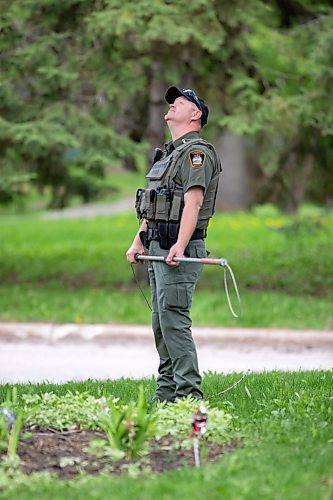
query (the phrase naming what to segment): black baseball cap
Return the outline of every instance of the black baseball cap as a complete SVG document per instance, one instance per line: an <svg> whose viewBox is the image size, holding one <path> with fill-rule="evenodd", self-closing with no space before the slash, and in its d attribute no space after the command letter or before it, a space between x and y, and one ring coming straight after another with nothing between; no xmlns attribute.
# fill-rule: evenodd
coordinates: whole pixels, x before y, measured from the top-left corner
<svg viewBox="0 0 333 500"><path fill-rule="evenodd" d="M181 89L181 90L174 86L167 89L165 96L165 100L170 104L173 104L175 100L179 97L184 97L188 100L194 103L197 107L202 113L201 118L201 125L203 126L207 123L209 111L207 106L203 100L196 94L194 90L190 89Z"/></svg>

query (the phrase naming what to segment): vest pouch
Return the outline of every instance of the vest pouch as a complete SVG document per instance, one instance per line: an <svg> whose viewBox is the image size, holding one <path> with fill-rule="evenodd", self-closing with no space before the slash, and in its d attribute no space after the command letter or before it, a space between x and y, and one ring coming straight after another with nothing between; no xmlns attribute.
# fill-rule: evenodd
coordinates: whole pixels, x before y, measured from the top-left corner
<svg viewBox="0 0 333 500"><path fill-rule="evenodd" d="M135 205L135 209L137 214L137 218L140 219L144 218L143 217L142 209L141 202L142 204L142 199L144 196L144 190L142 189L138 189L136 193Z"/></svg>
<svg viewBox="0 0 333 500"><path fill-rule="evenodd" d="M145 190L142 190L139 201L139 207L138 212L140 215L140 217L141 219L146 218L146 195Z"/></svg>
<svg viewBox="0 0 333 500"><path fill-rule="evenodd" d="M183 206L183 191L181 190L175 190L173 194L173 195L170 212L169 216L169 220L172 221L179 221L181 217L181 214Z"/></svg>
<svg viewBox="0 0 333 500"><path fill-rule="evenodd" d="M146 189L145 192L145 208L146 218L149 220L154 220L155 216L156 200L156 193L155 189Z"/></svg>
<svg viewBox="0 0 333 500"><path fill-rule="evenodd" d="M167 221L169 215L170 203L168 195L165 191L161 193L157 193L156 198L156 204L155 219L158 220Z"/></svg>

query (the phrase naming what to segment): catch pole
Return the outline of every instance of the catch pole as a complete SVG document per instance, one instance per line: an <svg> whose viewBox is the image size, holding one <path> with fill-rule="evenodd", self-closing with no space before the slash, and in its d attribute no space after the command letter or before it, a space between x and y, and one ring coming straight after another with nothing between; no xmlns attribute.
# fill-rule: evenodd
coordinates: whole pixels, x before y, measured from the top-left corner
<svg viewBox="0 0 333 500"><path fill-rule="evenodd" d="M172 261L182 263L186 262L191 263L196 263L204 265L216 265L220 266L224 268L224 284L229 308L232 314L235 318L239 318L242 312L240 296L234 274L230 266L225 258L215 259L217 258L203 258L181 257L173 257ZM238 314L235 312L231 303L228 286L227 275L227 271L230 274L237 298L238 302L239 310ZM166 263L166 257L162 256L144 255L136 254L134 258L138 261L160 261Z"/></svg>
<svg viewBox="0 0 333 500"><path fill-rule="evenodd" d="M204 258L179 257L174 257L173 260L175 262L182 262L197 263L209 265L216 265L227 266L227 260L223 258L222 259ZM160 256L144 255L136 254L135 259L139 261L166 261L166 257Z"/></svg>

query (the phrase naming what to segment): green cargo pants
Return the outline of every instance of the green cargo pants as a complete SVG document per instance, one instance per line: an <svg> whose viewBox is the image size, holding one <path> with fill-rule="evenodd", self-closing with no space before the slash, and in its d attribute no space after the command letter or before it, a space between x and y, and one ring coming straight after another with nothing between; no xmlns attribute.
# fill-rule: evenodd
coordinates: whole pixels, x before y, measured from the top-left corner
<svg viewBox="0 0 333 500"><path fill-rule="evenodd" d="M152 326L155 339L155 343L160 359L157 382L158 386L156 391L155 398L170 401L190 394L195 398L201 399L203 395L200 389L201 377L199 373L196 348L192 337L190 311L195 286L202 271L202 265L195 263L182 263L176 267L169 266L163 262L150 262L148 267L152 297ZM189 242L186 252L187 256L201 258L207 256L204 240L194 240ZM160 255L167 256L168 250L161 249L158 242L152 240L149 251L150 255Z"/></svg>

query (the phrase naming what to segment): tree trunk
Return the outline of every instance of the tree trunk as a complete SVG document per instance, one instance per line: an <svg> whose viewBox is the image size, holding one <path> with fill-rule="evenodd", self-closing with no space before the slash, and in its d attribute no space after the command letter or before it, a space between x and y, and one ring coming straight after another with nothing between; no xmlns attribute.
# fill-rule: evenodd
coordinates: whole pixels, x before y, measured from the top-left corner
<svg viewBox="0 0 333 500"><path fill-rule="evenodd" d="M293 152L288 159L285 171L290 175L286 176L286 181L287 201L285 209L287 213L295 213L304 199L309 180L313 169L314 157L310 154L306 154L301 160L297 152Z"/></svg>
<svg viewBox="0 0 333 500"><path fill-rule="evenodd" d="M120 103L120 111L114 124L115 128L118 133L128 137L136 142L141 142L146 126L144 118L145 114L145 102L141 99L137 101L132 97ZM135 163L134 159L131 155L130 157L125 158L120 162L124 168L129 171L137 171L137 167Z"/></svg>
<svg viewBox="0 0 333 500"><path fill-rule="evenodd" d="M216 202L216 210L222 211L223 210L231 211L238 210L245 210L248 205L248 189L244 141L243 137L234 135L229 130L222 130L215 142L216 149L221 158L223 171L221 175Z"/></svg>

